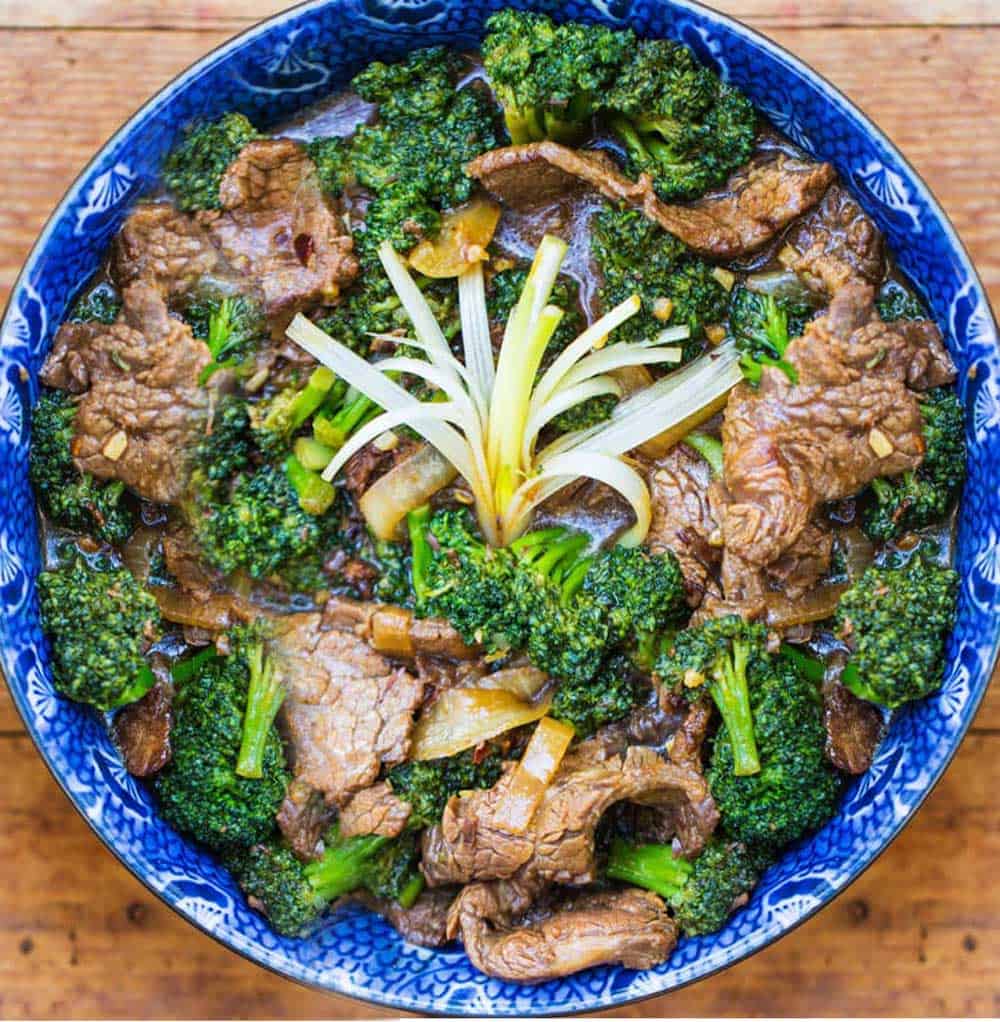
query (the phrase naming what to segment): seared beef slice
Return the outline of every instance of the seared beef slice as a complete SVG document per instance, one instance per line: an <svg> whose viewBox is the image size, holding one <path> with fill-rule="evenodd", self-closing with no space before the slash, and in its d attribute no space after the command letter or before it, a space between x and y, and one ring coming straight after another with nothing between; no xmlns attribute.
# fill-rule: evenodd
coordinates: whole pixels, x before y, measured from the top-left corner
<svg viewBox="0 0 1000 1022"><path fill-rule="evenodd" d="M188 452L207 419L210 391L197 383L200 372L211 361L207 345L193 337L189 327L169 316L162 294L148 282L135 283L125 290L123 316L112 326L96 323L66 323L60 328L40 377L45 384L81 395L71 450L78 468L102 479L119 479L140 496L158 503L173 504L183 495L189 476Z"/></svg>
<svg viewBox="0 0 1000 1022"><path fill-rule="evenodd" d="M449 800L441 823L424 833L422 870L431 886L510 877L577 886L595 881L594 835L601 817L610 806L624 799L660 807L682 807L684 813L706 813L710 832L718 818L706 783L698 770L668 762L651 749L632 747L623 755L602 756L592 742L566 758L544 796L527 832L514 835L494 823L494 814L510 782L510 772L491 789L471 792Z"/></svg>
<svg viewBox="0 0 1000 1022"><path fill-rule="evenodd" d="M743 383L731 393L723 427L725 481L729 497L721 512L725 548L758 565L770 565L797 542L819 504L853 495L878 476L894 475L917 467L923 456L922 422L917 399L910 387L934 386L953 378L953 368L934 324L919 324L919 330L881 322L874 309L874 288L851 282L837 292L825 316L808 324L805 335L789 344L785 357L797 368L798 380L794 385L780 369L765 367L757 392Z"/></svg>
<svg viewBox="0 0 1000 1022"><path fill-rule="evenodd" d="M647 969L667 959L677 940L677 929L662 900L651 892L634 889L578 894L561 904L516 920L509 914L508 884L501 882L472 884L461 891L448 916L448 937L460 936L472 963L485 974L516 982L540 982L568 975L596 965L620 963L627 968Z"/></svg>
<svg viewBox="0 0 1000 1022"><path fill-rule="evenodd" d="M263 295L265 310L278 334L297 311L312 305L330 302L357 276L358 264L353 252L353 240L339 216L329 206L323 194L313 164L299 144L289 139L274 139L251 142L227 170L220 186L221 211L208 211L198 215L232 268L252 280Z"/></svg>
<svg viewBox="0 0 1000 1022"><path fill-rule="evenodd" d="M296 778L323 793L328 803L341 806L354 794L374 783L383 764L399 763L408 753L414 712L422 699L423 683L401 668L397 668L352 633L335 629L323 630L320 614L298 614L283 618L274 645L289 692L283 707L284 725L290 742Z"/></svg>

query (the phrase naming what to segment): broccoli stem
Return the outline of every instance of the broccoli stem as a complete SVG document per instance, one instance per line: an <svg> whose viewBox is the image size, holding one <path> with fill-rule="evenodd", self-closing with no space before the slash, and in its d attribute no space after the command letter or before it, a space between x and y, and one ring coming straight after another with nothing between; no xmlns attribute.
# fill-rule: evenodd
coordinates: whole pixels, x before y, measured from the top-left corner
<svg viewBox="0 0 1000 1022"><path fill-rule="evenodd" d="M313 422L313 432L315 439L335 452L340 449L351 435L379 412L378 406L364 394L348 392L346 401L332 417L321 414L316 416Z"/></svg>
<svg viewBox="0 0 1000 1022"><path fill-rule="evenodd" d="M747 642L735 639L732 644L732 655L722 654L714 666L708 688L719 710L727 729L733 751L735 776L748 776L760 772L760 764L756 743L746 673L749 650Z"/></svg>
<svg viewBox="0 0 1000 1022"><path fill-rule="evenodd" d="M289 433L293 433L303 425L317 410L326 398L337 379L336 375L328 368L321 366L314 370L302 390L298 392L283 413L287 418ZM274 425L265 420L264 426L271 429Z"/></svg>
<svg viewBox="0 0 1000 1022"><path fill-rule="evenodd" d="M318 899L327 903L358 888L363 884L365 867L369 861L391 839L375 835L364 835L351 838L327 848L322 858L305 866L305 874Z"/></svg>
<svg viewBox="0 0 1000 1022"><path fill-rule="evenodd" d="M336 497L336 490L333 484L323 479L319 473L305 467L293 453L286 459L285 466L286 476L296 493L300 507L308 514L315 516L323 515L329 510Z"/></svg>
<svg viewBox="0 0 1000 1022"><path fill-rule="evenodd" d="M411 569L412 587L418 602L426 598L428 594L428 586L427 577L432 558L432 551L427 538L428 527L431 515L431 509L428 503L409 512L407 516L407 525L411 546Z"/></svg>
<svg viewBox="0 0 1000 1022"><path fill-rule="evenodd" d="M213 645L184 660L174 663L171 668L171 679L177 685L182 685L201 673L202 668L210 661L216 659L219 655L214 645Z"/></svg>
<svg viewBox="0 0 1000 1022"><path fill-rule="evenodd" d="M534 107L518 107L511 105L504 108L504 120L512 142L515 145L544 140L546 136L544 123L540 111Z"/></svg>
<svg viewBox="0 0 1000 1022"><path fill-rule="evenodd" d="M322 471L334 456L335 452L330 448L311 437L301 436L296 439L293 450L296 457L305 468L314 471Z"/></svg>
<svg viewBox="0 0 1000 1022"><path fill-rule="evenodd" d="M259 642L252 646L247 657L250 674L246 707L243 724L242 739L235 772L242 777L259 778L263 776L263 762L265 746L269 730L286 695L286 688L275 675L272 660L264 655L263 644Z"/></svg>
<svg viewBox="0 0 1000 1022"><path fill-rule="evenodd" d="M417 872L411 876L397 898L398 903L405 909L412 908L425 886L425 881L421 873Z"/></svg>
<svg viewBox="0 0 1000 1022"><path fill-rule="evenodd" d="M634 845L617 838L613 841L607 866L607 875L611 878L656 892L669 901L677 896L683 889L693 869L690 863L675 856L669 846L656 844Z"/></svg>
<svg viewBox="0 0 1000 1022"><path fill-rule="evenodd" d="M826 666L820 659L812 657L800 650L784 642L780 649L781 655L791 662L807 680L820 685L825 679ZM840 675L840 682L850 688L861 680L856 664L848 663L843 669Z"/></svg>
<svg viewBox="0 0 1000 1022"><path fill-rule="evenodd" d="M145 664L139 668L131 685L123 691L121 695L111 708L114 709L136 701L144 696L156 683L156 678L149 666Z"/></svg>
<svg viewBox="0 0 1000 1022"><path fill-rule="evenodd" d="M553 527L525 534L510 545L513 552L536 573L559 588L561 603L566 604L581 586L593 559L580 556L590 543L588 537L581 533L573 533L561 527Z"/></svg>
<svg viewBox="0 0 1000 1022"><path fill-rule="evenodd" d="M723 472L723 447L721 440L697 431L693 431L683 438L683 443L702 456L709 464L713 478L718 479L722 478Z"/></svg>

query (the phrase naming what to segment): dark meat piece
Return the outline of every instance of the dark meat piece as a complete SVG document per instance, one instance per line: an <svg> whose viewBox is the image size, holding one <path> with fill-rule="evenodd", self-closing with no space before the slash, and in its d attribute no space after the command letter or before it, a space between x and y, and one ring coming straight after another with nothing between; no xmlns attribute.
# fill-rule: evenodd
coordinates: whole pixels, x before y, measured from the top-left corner
<svg viewBox="0 0 1000 1022"><path fill-rule="evenodd" d="M519 919L511 915L506 883L478 883L462 889L448 916L448 937L460 936L467 954L476 968L488 975L515 982L540 982L561 977L598 965L619 963L629 969L647 969L666 960L676 943L677 929L662 900L651 892L634 889L579 894L550 909L533 911L528 917Z"/></svg>
<svg viewBox="0 0 1000 1022"><path fill-rule="evenodd" d="M227 170L220 185L221 211L206 211L198 215L231 266L254 282L263 295L264 307L277 337L295 313L315 304L331 303L358 274L358 264L353 252L353 241L341 218L328 205L318 181L315 166L299 144L289 139L268 139L249 143Z"/></svg>
<svg viewBox="0 0 1000 1022"><path fill-rule="evenodd" d="M851 280L879 284L885 276L884 246L881 233L849 192L835 183L828 190L821 203L789 231L786 240L801 254L792 268L807 280L810 285L831 295Z"/></svg>
<svg viewBox="0 0 1000 1022"><path fill-rule="evenodd" d="M882 736L884 723L881 712L873 705L860 699L838 682L829 682L823 686L824 720L827 733L826 749L828 758L838 768L852 774L862 774L868 770Z"/></svg>
<svg viewBox="0 0 1000 1022"><path fill-rule="evenodd" d="M381 450L372 443L367 444L353 455L344 466L343 475L345 487L357 501L374 482L396 465L403 461L422 445L411 439L402 439L392 450Z"/></svg>
<svg viewBox="0 0 1000 1022"><path fill-rule="evenodd" d="M723 191L687 206L668 205L659 199L647 174L635 182L626 177L605 153L574 150L550 141L492 150L478 157L469 164L466 171L506 204L519 209L549 203L575 188L586 187L597 191L614 202L623 202L641 209L645 215L699 253L720 260L740 259L766 244L784 227L819 201L836 174L830 165L797 160L782 154L765 162L754 163L733 175Z"/></svg>
<svg viewBox="0 0 1000 1022"><path fill-rule="evenodd" d="M399 932L408 943L430 948L442 947L452 939L447 933L448 914L455 895L454 890L448 889L424 890L410 909L405 909L392 899L377 898L363 890L349 896L351 900L357 901L384 918Z"/></svg>
<svg viewBox="0 0 1000 1022"><path fill-rule="evenodd" d="M184 591L201 600L207 600L222 589L223 577L207 566L203 559L199 545L193 535L186 527L173 525L162 537L162 546L164 562L166 569Z"/></svg>
<svg viewBox="0 0 1000 1022"><path fill-rule="evenodd" d="M321 853L320 842L334 815L320 792L298 779L293 779L287 788L285 798L277 813L276 820L283 837L293 851L301 860L312 860L318 858Z"/></svg>
<svg viewBox="0 0 1000 1022"><path fill-rule="evenodd" d="M412 659L419 655L465 661L478 659L478 652L465 644L458 632L446 621L432 618L416 619L410 610L385 604L363 603L342 597L334 597L323 606L324 625L348 631L367 642L378 651L391 656Z"/></svg>
<svg viewBox="0 0 1000 1022"><path fill-rule="evenodd" d="M148 777L156 773L168 763L171 757L170 733L172 724L172 689L168 680L159 680L140 700L125 707L116 715L112 729L113 737L129 773L138 777Z"/></svg>
<svg viewBox="0 0 1000 1022"><path fill-rule="evenodd" d="M440 824L424 833L422 869L431 885L517 877L526 882L542 881L578 886L595 881L594 835L601 816L612 805L624 799L663 807L685 807L690 814L703 816L713 829L718 819L707 785L698 771L669 763L650 748L631 747L624 755L608 755L600 743L587 742L565 758L525 834L513 834L493 824L493 817L513 774L510 769L492 789L472 792L450 799Z"/></svg>
<svg viewBox="0 0 1000 1022"><path fill-rule="evenodd" d="M41 374L43 383L81 395L72 450L77 467L101 479L119 479L140 496L155 503L176 504L185 490L189 476L188 453L207 419L210 389L198 385L199 372L211 361L207 345L192 336L190 328L169 315L161 293L150 283L140 282L125 289L123 316L112 326L95 323L66 323L60 328Z"/></svg>
<svg viewBox="0 0 1000 1022"><path fill-rule="evenodd" d="M279 631L272 645L289 691L281 711L291 747L295 777L322 792L329 804L343 805L351 795L374 783L383 764L391 765L402 761L408 753L414 712L422 700L423 682L391 663L350 632L324 628L319 614L294 614L277 620Z"/></svg>
<svg viewBox="0 0 1000 1022"><path fill-rule="evenodd" d="M789 598L796 599L813 589L821 578L829 572L833 546L833 535L829 528L814 520L808 524L793 544L786 549L783 554L767 567L768 576Z"/></svg>
<svg viewBox="0 0 1000 1022"><path fill-rule="evenodd" d="M141 203L127 219L115 241L112 259L112 273L118 286L123 289L140 280L153 284L168 298L187 292L202 276L215 270L219 261L219 255L206 231L196 220L167 203Z"/></svg>
<svg viewBox="0 0 1000 1022"><path fill-rule="evenodd" d="M663 457L650 465L647 476L653 507L652 520L646 543L652 552L661 553L669 549L676 556L682 570L689 606L698 607L706 593L719 595L714 573L722 554L720 532L709 503L710 469L707 461L679 443Z"/></svg>
<svg viewBox="0 0 1000 1022"><path fill-rule="evenodd" d="M381 781L356 793L339 812L339 833L343 838L374 834L392 838L398 836L404 829L411 813L410 804L397 797L388 782Z"/></svg>
<svg viewBox="0 0 1000 1022"><path fill-rule="evenodd" d="M723 426L725 481L729 496L721 515L726 550L757 565L770 565L797 542L820 504L854 495L877 476L894 475L917 467L923 455L922 421L917 400L908 387L945 381L951 363L938 337L929 348L918 345L915 331L904 332L881 322L874 310L874 290L868 285L848 284L836 294L825 316L809 323L804 336L791 342L785 356L798 369L799 381L794 386L780 369L765 367L758 391L741 384L730 395Z"/></svg>

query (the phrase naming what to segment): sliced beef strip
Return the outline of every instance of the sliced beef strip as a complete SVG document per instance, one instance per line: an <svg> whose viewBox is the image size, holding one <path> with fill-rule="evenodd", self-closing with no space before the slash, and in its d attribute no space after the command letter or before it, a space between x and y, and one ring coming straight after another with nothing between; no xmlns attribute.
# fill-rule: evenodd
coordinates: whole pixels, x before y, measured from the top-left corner
<svg viewBox="0 0 1000 1022"><path fill-rule="evenodd" d="M830 165L798 160L783 154L774 154L735 173L721 192L687 206L668 205L659 199L647 174L635 182L623 175L606 153L574 150L550 141L492 150L474 159L466 168L485 188L513 208L525 208L554 201L569 190L584 187L597 191L612 201L630 204L699 253L720 260L740 259L767 244L779 231L819 201L836 174Z"/></svg>
<svg viewBox="0 0 1000 1022"><path fill-rule="evenodd" d="M909 387L942 380L950 363L938 336L935 344L921 348L913 333L882 322L874 311L874 289L869 285L850 283L837 292L825 316L810 322L803 337L791 341L785 356L798 370L799 381L793 385L781 370L765 367L758 391L742 383L730 395L723 425L725 483L729 498L720 515L726 549L756 565L769 566L797 542L820 504L854 495L877 476L894 475L917 467L923 456L922 422L916 396Z"/></svg>
<svg viewBox="0 0 1000 1022"><path fill-rule="evenodd" d="M95 323L68 323L61 326L40 377L45 384L81 395L71 450L78 468L102 479L118 479L142 498L161 504L177 503L184 491L189 477L188 453L207 420L211 390L198 384L199 373L211 361L207 345L193 337L189 327L170 316L161 294L151 283L138 282L125 289L123 315L112 326Z"/></svg>
<svg viewBox="0 0 1000 1022"><path fill-rule="evenodd" d="M314 165L298 142L288 139L266 139L249 143L225 172L220 187L221 211L205 211L197 215L230 265L258 286L275 336L279 336L295 313L313 305L331 303L358 274L358 263L353 251L353 241L341 217L326 203Z"/></svg>
<svg viewBox="0 0 1000 1022"><path fill-rule="evenodd" d="M826 193L821 203L790 229L785 239L800 254L791 267L813 287L832 295L851 280L878 284L883 280L886 272L883 238L876 226L846 189L834 183Z"/></svg>
<svg viewBox="0 0 1000 1022"><path fill-rule="evenodd" d="M333 818L333 813L320 792L297 777L291 781L287 788L285 797L277 813L276 820L281 834L294 853L302 860L313 860L319 857L322 851L321 841Z"/></svg>
<svg viewBox="0 0 1000 1022"><path fill-rule="evenodd" d="M350 796L374 783L382 766L401 762L408 754L414 713L421 701L424 686L419 679L393 664L349 631L325 628L320 614L303 613L277 619L279 631L271 645L284 673L288 694L282 708L283 724L291 746L295 777L323 793L327 803L343 806Z"/></svg>
<svg viewBox="0 0 1000 1022"><path fill-rule="evenodd" d="M624 799L661 807L679 807L686 802L692 813L710 813L713 828L717 819L708 788L699 771L668 762L651 748L631 747L622 755L608 755L601 745L588 742L565 758L525 833L512 834L493 823L493 816L510 782L513 771L508 771L492 789L470 792L450 799L440 824L426 831L423 840L423 871L430 885L516 877L526 882L542 881L577 886L593 882L596 878L594 835L601 817L610 806Z"/></svg>
<svg viewBox="0 0 1000 1022"><path fill-rule="evenodd" d="M363 890L350 895L350 899L358 902L381 916L395 928L408 943L429 948L441 947L453 939L447 932L448 913L455 896L454 889L441 888L423 891L410 909L404 909L396 900L375 897Z"/></svg>
<svg viewBox="0 0 1000 1022"><path fill-rule="evenodd" d="M354 794L339 813L339 833L344 838L362 835L377 835L394 838L403 832L411 813L410 804L396 796L388 782L381 781Z"/></svg>
<svg viewBox="0 0 1000 1022"><path fill-rule="evenodd" d="M168 763L171 757L170 733L172 724L172 688L169 682L169 672L163 671L164 676L139 700L125 707L116 715L112 728L113 737L128 772L137 777L148 777L154 775Z"/></svg>
<svg viewBox="0 0 1000 1022"><path fill-rule="evenodd" d="M852 774L863 774L870 766L884 730L884 722L881 713L877 707L860 699L836 680L823 684L824 719L827 735L826 750L828 758L838 768Z"/></svg>
<svg viewBox="0 0 1000 1022"><path fill-rule="evenodd" d="M129 216L115 240L112 257L112 275L121 289L141 280L154 285L168 298L184 294L205 275L214 272L220 261L219 254L205 228L193 218L165 202L141 203Z"/></svg>
<svg viewBox="0 0 1000 1022"><path fill-rule="evenodd" d="M652 892L633 889L578 894L521 918L511 916L506 882L478 883L462 889L448 916L448 937L460 936L467 954L476 968L488 975L513 982L540 982L565 976L593 966L619 963L629 969L647 969L666 960L677 941L677 929L662 900Z"/></svg>
<svg viewBox="0 0 1000 1022"><path fill-rule="evenodd" d="M711 509L708 496L711 483L711 474L708 462L679 443L663 457L650 465L647 476L653 507L652 519L646 544L653 553L673 552L682 570L688 602L691 607L699 606L706 594L720 594L714 575L721 557L721 534Z"/></svg>

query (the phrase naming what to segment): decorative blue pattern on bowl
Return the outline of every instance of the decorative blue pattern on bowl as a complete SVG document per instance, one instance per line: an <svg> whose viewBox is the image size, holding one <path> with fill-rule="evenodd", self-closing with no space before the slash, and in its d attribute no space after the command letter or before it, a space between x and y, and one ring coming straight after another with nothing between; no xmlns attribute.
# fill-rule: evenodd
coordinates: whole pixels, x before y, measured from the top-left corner
<svg viewBox="0 0 1000 1022"><path fill-rule="evenodd" d="M871 770L849 790L840 813L822 832L794 849L768 874L750 902L717 936L683 941L667 964L643 973L608 967L531 988L500 982L478 974L461 951L431 952L406 945L387 924L360 909L338 914L306 941L279 939L246 904L223 869L159 820L149 793L125 773L101 718L53 695L33 591L39 560L33 503L27 480L28 411L37 391L36 373L68 303L96 267L129 205L153 179L164 153L181 128L194 117L238 108L263 125L281 120L341 83L372 58L397 58L413 47L437 43L475 45L486 15L501 4L476 0L333 0L306 4L259 26L214 52L154 97L101 151L60 204L27 262L3 322L0 358L0 484L7 496L0 514L0 656L17 705L48 765L82 814L126 866L181 914L237 951L285 975L333 991L424 1013L525 1015L593 1010L670 990L740 960L798 924L851 882L891 841L937 781L973 718L993 668L1000 628L1000 358L995 325L976 273L942 212L911 168L872 124L827 83L779 48L735 22L680 0L599 0L531 5L559 15L633 26L642 35L679 37L747 93L795 141L836 166L882 229L905 271L920 285L943 329L960 370L959 389L968 410L969 474L958 532L958 565L962 578L958 625L949 647L945 684L937 696L897 716Z"/></svg>

